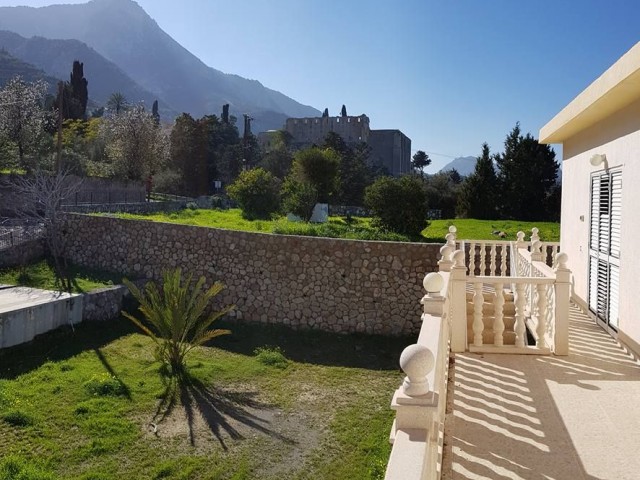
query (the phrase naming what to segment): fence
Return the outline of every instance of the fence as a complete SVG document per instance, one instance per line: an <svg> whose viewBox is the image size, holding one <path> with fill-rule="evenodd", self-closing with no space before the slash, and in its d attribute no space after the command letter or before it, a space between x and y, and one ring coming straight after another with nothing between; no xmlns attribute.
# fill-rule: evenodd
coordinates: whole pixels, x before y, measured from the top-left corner
<svg viewBox="0 0 640 480"><path fill-rule="evenodd" d="M4 250L42 237L44 232L43 227L31 227L27 228L23 227L17 227L0 234L0 250Z"/></svg>

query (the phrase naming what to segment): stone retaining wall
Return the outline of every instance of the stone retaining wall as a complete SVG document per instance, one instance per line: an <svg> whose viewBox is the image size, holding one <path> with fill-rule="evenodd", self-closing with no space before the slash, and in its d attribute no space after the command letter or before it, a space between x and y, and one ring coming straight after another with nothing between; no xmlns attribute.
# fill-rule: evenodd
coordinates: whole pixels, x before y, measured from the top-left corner
<svg viewBox="0 0 640 480"><path fill-rule="evenodd" d="M30 263L38 260L44 257L45 251L44 241L41 238L20 243L11 247L0 250L0 268L13 267L22 265L26 265Z"/></svg>
<svg viewBox="0 0 640 480"><path fill-rule="evenodd" d="M83 295L83 302L82 321L105 321L114 319L119 317L122 309L123 299L128 294L128 290L123 284L94 290Z"/></svg>
<svg viewBox="0 0 640 480"><path fill-rule="evenodd" d="M69 256L72 261L85 266L120 272L128 276L143 276L159 280L164 269L178 267L197 276L204 275L209 282L222 281L227 287L219 296L220 305L235 303L238 307L232 315L250 321L285 324L295 328L314 328L336 332L361 332L399 335L419 332L421 308L420 302L423 295L422 280L426 273L436 270L440 244L428 244L345 240L252 233L144 221L77 215L69 215L67 229L70 239Z"/></svg>

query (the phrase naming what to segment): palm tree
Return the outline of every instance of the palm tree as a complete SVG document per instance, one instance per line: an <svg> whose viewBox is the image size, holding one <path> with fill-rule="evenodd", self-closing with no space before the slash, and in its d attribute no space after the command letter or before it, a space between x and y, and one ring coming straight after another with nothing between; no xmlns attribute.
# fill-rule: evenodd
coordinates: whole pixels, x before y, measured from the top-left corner
<svg viewBox="0 0 640 480"><path fill-rule="evenodd" d="M123 111L127 110L129 106L128 100L126 98L121 92L114 92L110 97L107 103L107 109L113 112L117 115Z"/></svg>
<svg viewBox="0 0 640 480"><path fill-rule="evenodd" d="M146 320L140 320L127 312L123 312L124 316L129 319L156 343L156 358L168 369L168 373L179 376L185 372L185 356L194 348L218 336L232 333L228 330L210 329L212 323L233 309L234 305L228 306L219 311L204 316L210 302L224 287L221 283L217 282L208 289L204 289L205 278L201 277L192 289L192 274L183 283L180 268L170 271L164 271L163 276L163 284L160 290L154 282L148 282L143 290L139 289L127 279L122 280L140 304L139 310Z"/></svg>

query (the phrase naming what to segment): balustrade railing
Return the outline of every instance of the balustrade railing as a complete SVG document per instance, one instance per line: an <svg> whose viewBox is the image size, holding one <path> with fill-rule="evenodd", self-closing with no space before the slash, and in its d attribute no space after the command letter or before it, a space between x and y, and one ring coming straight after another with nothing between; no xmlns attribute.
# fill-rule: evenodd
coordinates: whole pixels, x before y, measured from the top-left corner
<svg viewBox="0 0 640 480"><path fill-rule="evenodd" d="M417 343L406 348L401 355L400 364L406 375L402 385L395 391L391 406L397 412L390 435L393 446L386 473L385 480L438 480L441 475L441 467L449 358L449 352L486 351L497 353L528 353L566 355L568 351L569 278L566 254L557 252L556 245L541 243L534 228L531 243L524 242L524 233L519 232L517 242L456 241L456 228L451 226L445 244L440 248L439 272L428 273L423 282L427 294L420 300L423 306L422 325ZM555 267L548 266L548 246L555 249ZM527 337L534 339L530 345Z"/></svg>

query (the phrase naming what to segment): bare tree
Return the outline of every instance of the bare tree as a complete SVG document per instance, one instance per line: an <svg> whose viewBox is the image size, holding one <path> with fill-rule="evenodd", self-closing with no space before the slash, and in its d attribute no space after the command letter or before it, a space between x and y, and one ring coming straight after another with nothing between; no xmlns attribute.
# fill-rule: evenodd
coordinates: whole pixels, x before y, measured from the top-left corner
<svg viewBox="0 0 640 480"><path fill-rule="evenodd" d="M17 212L20 217L31 222L38 222L44 229L44 236L46 244L54 265L55 274L62 291L70 292L72 288L72 279L69 271L67 259L65 254L68 242L68 237L64 228L64 215L62 209L63 202L73 197L79 190L82 183L82 179L69 175L65 170L54 175L41 171L37 171L31 176L25 176L17 179L15 186L18 197Z"/></svg>

